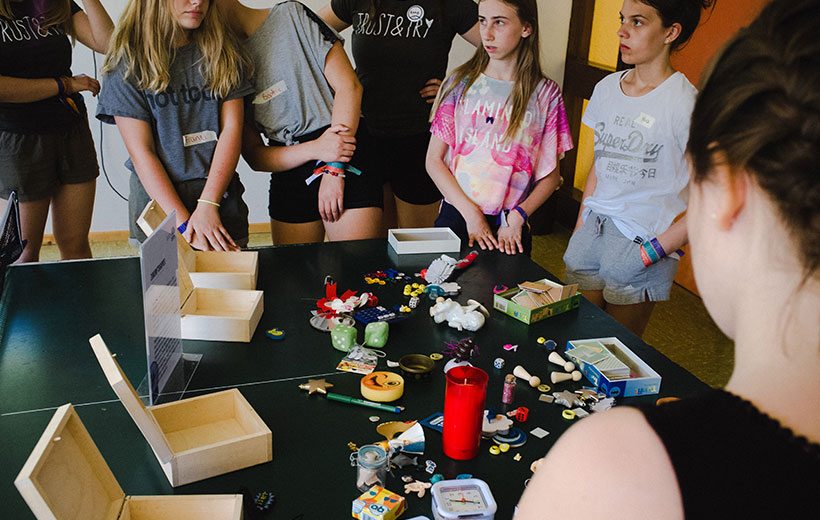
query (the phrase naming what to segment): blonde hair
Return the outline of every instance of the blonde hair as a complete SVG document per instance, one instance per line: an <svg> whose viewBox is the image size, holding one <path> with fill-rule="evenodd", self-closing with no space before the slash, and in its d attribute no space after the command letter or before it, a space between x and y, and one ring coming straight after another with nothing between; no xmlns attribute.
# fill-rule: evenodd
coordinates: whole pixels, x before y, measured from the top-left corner
<svg viewBox="0 0 820 520"><path fill-rule="evenodd" d="M540 83L545 77L540 64L538 17L536 0L501 0L516 9L518 17L522 23L531 27L531 34L520 41L513 89L505 103L505 107L511 102L512 104L509 123L503 137L505 141L513 137L520 129L530 99ZM432 113L434 115L442 100L464 82L464 88L458 101L460 104L465 94L486 68L490 60L489 56L483 45L479 45L474 54L467 62L453 70L446 82L446 86L439 91Z"/></svg>
<svg viewBox="0 0 820 520"><path fill-rule="evenodd" d="M170 82L170 65L175 51L169 45L184 30L173 17L170 10L170 0L129 0L111 39L103 68L104 72L111 71L122 62L126 63L125 77L133 76L136 80L138 88L155 92L165 91ZM214 0L210 0L208 9L200 26L191 32L191 40L198 45L201 51L200 70L209 89L219 98L225 97L240 84L243 76L252 72L252 64L241 48L237 39L227 27Z"/></svg>
<svg viewBox="0 0 820 520"><path fill-rule="evenodd" d="M65 33L71 37L72 46L76 40L71 10L70 0L44 0L43 4L49 6L40 14L44 15L44 20L40 28L44 30L56 26L61 28ZM0 0L0 16L9 20L14 18L10 4L10 0Z"/></svg>

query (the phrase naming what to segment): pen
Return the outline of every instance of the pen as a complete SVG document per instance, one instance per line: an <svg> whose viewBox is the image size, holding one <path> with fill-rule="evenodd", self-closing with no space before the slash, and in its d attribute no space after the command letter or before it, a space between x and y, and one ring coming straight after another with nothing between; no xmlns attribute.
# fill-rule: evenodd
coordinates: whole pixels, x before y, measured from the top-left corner
<svg viewBox="0 0 820 520"><path fill-rule="evenodd" d="M392 406L366 400L329 392L326 395L328 399L336 401L368 407L390 412L399 413L405 409L401 406Z"/></svg>

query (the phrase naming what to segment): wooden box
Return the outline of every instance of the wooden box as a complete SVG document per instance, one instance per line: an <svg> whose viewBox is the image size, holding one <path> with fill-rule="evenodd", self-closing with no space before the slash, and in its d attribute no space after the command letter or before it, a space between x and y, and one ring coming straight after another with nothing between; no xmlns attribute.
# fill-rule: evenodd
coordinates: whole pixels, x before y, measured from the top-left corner
<svg viewBox="0 0 820 520"><path fill-rule="evenodd" d="M89 341L109 383L153 450L171 485L175 487L237 470L272 460L272 433L239 391L233 389L148 407L144 406L132 386L111 354L100 335L96 335Z"/></svg>
<svg viewBox="0 0 820 520"><path fill-rule="evenodd" d="M461 246L459 237L449 228L409 228L405 229L388 229L388 242L396 254L441 253L459 253Z"/></svg>
<svg viewBox="0 0 820 520"><path fill-rule="evenodd" d="M184 265L190 275L193 285L198 288L239 289L251 290L256 288L258 271L258 253L254 251L225 252L221 251L195 251L184 239L181 235L177 233L177 242L180 264ZM137 223L146 235L150 235L162 222L167 216L163 209L153 199L147 205L138 219Z"/></svg>
<svg viewBox="0 0 820 520"><path fill-rule="evenodd" d="M249 290L198 288L194 287L183 266L180 266L179 273L181 311L181 335L182 339L199 340L241 342L250 342L261 318L263 311L263 291Z"/></svg>
<svg viewBox="0 0 820 520"><path fill-rule="evenodd" d="M242 520L242 495L126 496L71 404L67 404L58 408L16 479L15 485L38 520L72 519L93 520Z"/></svg>

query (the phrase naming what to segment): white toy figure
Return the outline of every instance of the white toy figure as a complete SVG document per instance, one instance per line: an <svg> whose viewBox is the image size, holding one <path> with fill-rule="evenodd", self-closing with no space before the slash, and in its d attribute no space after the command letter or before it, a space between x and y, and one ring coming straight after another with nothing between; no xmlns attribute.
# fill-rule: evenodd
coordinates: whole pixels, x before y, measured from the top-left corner
<svg viewBox="0 0 820 520"><path fill-rule="evenodd" d="M430 314L436 323L441 323L446 320L449 326L460 331L465 329L469 331L475 331L481 328L489 314L485 308L478 302L474 300L468 300L467 305L463 306L451 299L444 299L440 296L436 301L437 303L430 308Z"/></svg>

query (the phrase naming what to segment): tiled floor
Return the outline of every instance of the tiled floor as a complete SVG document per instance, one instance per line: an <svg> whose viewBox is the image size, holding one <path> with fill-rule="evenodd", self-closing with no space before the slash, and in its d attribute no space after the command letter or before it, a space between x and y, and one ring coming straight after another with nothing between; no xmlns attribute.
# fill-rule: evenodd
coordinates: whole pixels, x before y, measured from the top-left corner
<svg viewBox="0 0 820 520"><path fill-rule="evenodd" d="M729 378L733 365L733 344L715 325L706 311L699 297L677 285L673 285L671 300L657 304L644 336L644 340L707 383L717 387L725 385ZM533 237L533 260L563 280L564 273L563 254L569 239L569 230L557 228L553 234ZM91 243L94 257L135 256L139 254L138 249L131 247L124 241ZM59 261L59 252L56 245L45 245L41 252L41 261ZM270 235L266 233L251 233L249 247L271 245Z"/></svg>

